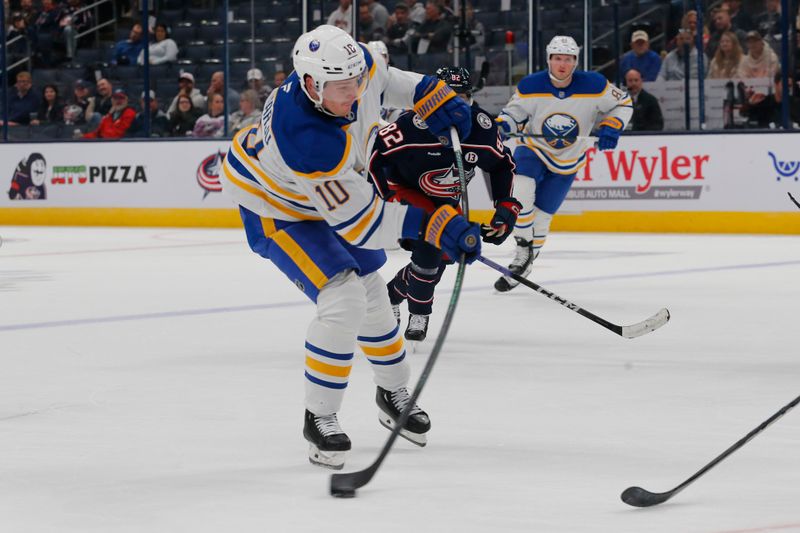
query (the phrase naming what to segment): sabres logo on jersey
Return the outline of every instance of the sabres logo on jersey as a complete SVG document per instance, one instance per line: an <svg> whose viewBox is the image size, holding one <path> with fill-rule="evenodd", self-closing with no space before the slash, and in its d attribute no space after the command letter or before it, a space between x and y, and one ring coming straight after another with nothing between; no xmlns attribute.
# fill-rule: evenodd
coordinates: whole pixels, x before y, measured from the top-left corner
<svg viewBox="0 0 800 533"><path fill-rule="evenodd" d="M564 113L554 113L546 118L543 122L542 127L542 132L548 145L556 149L562 149L571 146L576 142L579 131L579 126L577 120L573 117Z"/></svg>
<svg viewBox="0 0 800 533"><path fill-rule="evenodd" d="M421 175L418 181L421 190L430 196L445 198L459 198L461 191L460 184L456 174L455 167L452 165L447 168L428 171ZM467 184L471 180L474 175L474 169L465 170Z"/></svg>

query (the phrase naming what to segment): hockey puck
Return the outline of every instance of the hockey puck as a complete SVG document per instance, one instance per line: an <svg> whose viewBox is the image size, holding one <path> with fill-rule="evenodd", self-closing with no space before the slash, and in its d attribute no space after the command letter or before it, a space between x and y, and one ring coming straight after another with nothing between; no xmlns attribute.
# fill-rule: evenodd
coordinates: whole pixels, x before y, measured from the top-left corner
<svg viewBox="0 0 800 533"><path fill-rule="evenodd" d="M343 488L334 488L332 487L330 492L332 496L339 498L354 498L356 494L355 489Z"/></svg>

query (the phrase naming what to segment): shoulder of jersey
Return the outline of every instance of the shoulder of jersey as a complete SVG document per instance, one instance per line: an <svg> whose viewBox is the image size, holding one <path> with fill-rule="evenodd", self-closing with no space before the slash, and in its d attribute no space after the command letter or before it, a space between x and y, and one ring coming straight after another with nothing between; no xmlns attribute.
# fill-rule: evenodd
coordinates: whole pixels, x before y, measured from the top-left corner
<svg viewBox="0 0 800 533"><path fill-rule="evenodd" d="M548 94L552 93L552 88L547 71L540 71L526 76L518 83L518 92L522 95L544 94Z"/></svg>
<svg viewBox="0 0 800 533"><path fill-rule="evenodd" d="M596 72L582 71L575 71L571 89L572 94L587 95L595 95L600 96L606 89L608 82L604 76Z"/></svg>
<svg viewBox="0 0 800 533"><path fill-rule="evenodd" d="M350 138L335 119L317 111L300 87L298 75L294 71L279 89L273 105L272 134L283 159L292 170L299 174L316 175L332 173L345 161L349 154Z"/></svg>
<svg viewBox="0 0 800 533"><path fill-rule="evenodd" d="M475 104L471 108L473 125L470 136L479 139L489 139L490 143L495 144L496 134L496 127L492 115Z"/></svg>

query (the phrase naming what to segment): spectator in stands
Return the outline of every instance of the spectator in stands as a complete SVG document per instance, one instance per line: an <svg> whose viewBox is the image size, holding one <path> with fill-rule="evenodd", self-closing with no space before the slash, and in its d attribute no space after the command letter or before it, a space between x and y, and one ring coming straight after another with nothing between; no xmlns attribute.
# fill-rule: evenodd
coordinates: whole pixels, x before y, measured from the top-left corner
<svg viewBox="0 0 800 533"><path fill-rule="evenodd" d="M32 115L36 115L40 104L40 100L38 96L32 89L32 78L29 72L23 71L17 74L15 85L15 91L9 91L8 98L8 126L26 125L30 124ZM1 126L4 120L0 120Z"/></svg>
<svg viewBox="0 0 800 533"><path fill-rule="evenodd" d="M381 29L385 30L388 24L389 14L387 9L380 1L374 0L361 0L358 6L364 5L368 6L373 20Z"/></svg>
<svg viewBox="0 0 800 533"><path fill-rule="evenodd" d="M660 55L650 49L649 36L645 30L637 30L632 33L631 40L631 50L622 55L620 62L620 70L624 77L629 69L633 68L639 71L644 78L644 81L653 81L657 78L661 65L661 60Z"/></svg>
<svg viewBox="0 0 800 533"><path fill-rule="evenodd" d="M39 16L39 12L37 8L33 5L33 0L20 0L20 10L25 20L27 28L32 28Z"/></svg>
<svg viewBox="0 0 800 533"><path fill-rule="evenodd" d="M720 42L722 35L726 32L733 32L741 45L745 40L745 32L734 28L731 23L730 14L727 9L717 8L712 14L714 30L711 34L708 44L706 48L706 53L708 57L714 57Z"/></svg>
<svg viewBox="0 0 800 533"><path fill-rule="evenodd" d="M209 102L213 94L223 94L225 82L224 71L217 71L212 74L206 96L206 105ZM239 93L231 87L228 87L227 92L227 107L229 111L238 108Z"/></svg>
<svg viewBox="0 0 800 533"><path fill-rule="evenodd" d="M179 75L179 91L172 101L167 111L167 115L171 118L178 107L178 100L181 95L186 95L191 99L193 109L202 109L205 105L205 99L201 92L195 86L195 80L192 73L182 71Z"/></svg>
<svg viewBox="0 0 800 533"><path fill-rule="evenodd" d="M7 61L9 65L14 63L29 56L32 51L30 43L31 41L29 32L24 15L20 12L13 12L10 18L11 26L6 36L6 41L10 42L15 39L19 39L7 46ZM20 72L24 67L15 67L9 70L9 78L13 77L16 72Z"/></svg>
<svg viewBox="0 0 800 533"><path fill-rule="evenodd" d="M358 40L364 43L368 43L369 41L382 40L385 34L385 29L375 21L368 5L360 4L359 6L358 35Z"/></svg>
<svg viewBox="0 0 800 533"><path fill-rule="evenodd" d="M771 128L780 127L782 123L782 110L783 92L782 75L780 71L773 76L773 91L767 95L755 91L751 88L746 89L747 100L739 112L748 118L748 125L761 128ZM790 121L796 125L800 122L800 100L797 89L790 76L789 81L790 94L789 107Z"/></svg>
<svg viewBox="0 0 800 533"><path fill-rule="evenodd" d="M42 0L42 10L32 27L35 37L35 41L36 55L37 59L43 66L48 67L56 65L59 62L55 56L55 49L63 40L62 29L60 22L63 16L62 8L53 0Z"/></svg>
<svg viewBox="0 0 800 533"><path fill-rule="evenodd" d="M113 50L111 61L112 65L135 65L140 53L144 46L142 35L143 29L141 24L135 23L131 30L128 39L117 42Z"/></svg>
<svg viewBox="0 0 800 533"><path fill-rule="evenodd" d="M87 123L92 118L86 114L91 99L89 95L90 89L90 84L83 80L77 80L74 85L73 93L64 110L64 123L71 125L82 125ZM96 125L90 128L94 129Z"/></svg>
<svg viewBox="0 0 800 533"><path fill-rule="evenodd" d="M412 38L417 25L410 20L408 6L402 2L398 2L396 6L384 39L390 54L407 54L409 42Z"/></svg>
<svg viewBox="0 0 800 533"><path fill-rule="evenodd" d="M175 137L184 137L192 134L196 122L200 114L194 106L192 98L185 94L180 93L176 98L176 109L170 114L169 125L169 135Z"/></svg>
<svg viewBox="0 0 800 533"><path fill-rule="evenodd" d="M747 46L749 52L742 58L737 76L740 78L772 78L780 67L779 59L771 47L767 46L759 32L755 30L751 30L746 34Z"/></svg>
<svg viewBox="0 0 800 533"><path fill-rule="evenodd" d="M760 14L756 19L756 23L758 31L776 52L780 54L781 22L781 0L766 0L766 11Z"/></svg>
<svg viewBox="0 0 800 533"><path fill-rule="evenodd" d="M339 0L339 5L336 10L332 12L327 21L327 24L335 26L340 28L346 32L352 34L352 0Z"/></svg>
<svg viewBox="0 0 800 533"><path fill-rule="evenodd" d="M411 22L416 25L421 25L425 21L426 13L425 5L421 2L414 0L400 0L395 6L403 4L408 8L408 17Z"/></svg>
<svg viewBox="0 0 800 533"><path fill-rule="evenodd" d="M150 137L164 137L168 135L169 127L169 123L166 113L160 110L158 100L155 91L151 89L149 92L150 102L149 106L150 112ZM144 137L146 134L144 110L146 106L145 97L145 93L142 91L140 102L141 111L137 113L125 137Z"/></svg>
<svg viewBox="0 0 800 533"><path fill-rule="evenodd" d="M694 10L689 10L683 15L681 23L681 29L687 30L691 33L692 43L696 39L697 31L697 12ZM710 35L707 26L703 26L703 47L705 51L709 41ZM677 35L668 42L665 49L668 53L676 48Z"/></svg>
<svg viewBox="0 0 800 533"><path fill-rule="evenodd" d="M444 19L442 6L436 2L429 0L426 5L426 19L417 31L417 37L414 48L418 54L446 52L452 35L452 26Z"/></svg>
<svg viewBox="0 0 800 533"><path fill-rule="evenodd" d="M262 71L256 67L248 70L246 78L247 78L247 86L249 90L253 90L258 97L259 102L256 106L259 110L262 108L264 103L272 90L270 86L264 83L264 76ZM240 97L240 103L241 101L241 95Z"/></svg>
<svg viewBox="0 0 800 533"><path fill-rule="evenodd" d="M256 124L260 121L261 115L261 102L258 94L253 89L249 89L242 92L240 96L239 110L231 114L229 118L229 131L234 134L244 127Z"/></svg>
<svg viewBox="0 0 800 533"><path fill-rule="evenodd" d="M628 92L632 99L634 104L634 109L629 128L633 131L659 131L663 130L664 124L662 112L657 98L653 95L643 89L643 82L642 75L636 68L630 68L625 75L625 81Z"/></svg>
<svg viewBox="0 0 800 533"><path fill-rule="evenodd" d="M726 6L730 14L731 22L733 28L748 32L756 28L755 24L748 14L741 9L742 0L726 0L723 4L723 8Z"/></svg>
<svg viewBox="0 0 800 533"><path fill-rule="evenodd" d="M110 81L105 78L102 78L96 82L96 96L92 98L86 112L87 114L87 121L94 121L98 123L103 117L109 113L113 105L113 101L112 97L113 91L113 86Z"/></svg>
<svg viewBox="0 0 800 533"><path fill-rule="evenodd" d="M273 84L274 90L281 86L284 82L287 76L284 70L277 70L273 77Z"/></svg>
<svg viewBox="0 0 800 533"><path fill-rule="evenodd" d="M36 119L31 120L32 125L48 124L63 123L63 114L64 106L59 98L58 87L54 84L48 84L44 86L42 100L38 110Z"/></svg>
<svg viewBox="0 0 800 533"><path fill-rule="evenodd" d="M92 26L93 22L93 18L91 10L78 11L84 8L82 0L68 0L68 5L64 8L63 15L59 23L62 28L63 35L66 47L66 58L71 61L75 54L78 44L78 34L84 32Z"/></svg>
<svg viewBox="0 0 800 533"><path fill-rule="evenodd" d="M201 138L216 137L222 137L224 133L225 118L224 116L225 106L222 94L218 93L210 93L208 100L208 112L197 119L193 131L193 136Z"/></svg>
<svg viewBox="0 0 800 533"><path fill-rule="evenodd" d="M467 3L466 8L467 42L472 53L479 56L485 56L486 52L485 44L486 40L486 31L483 24L474 17L474 8L471 3Z"/></svg>
<svg viewBox="0 0 800 533"><path fill-rule="evenodd" d="M112 106L110 110L102 119L97 129L83 134L82 138L87 139L95 139L99 138L108 139L118 139L123 137L131 126L136 114L135 110L128 105L128 96L123 89L119 88L113 91L112 98Z"/></svg>
<svg viewBox="0 0 800 533"><path fill-rule="evenodd" d="M722 34L715 54L710 62L708 78L713 79L730 79L736 77L743 55L739 41L735 34L731 31L727 31Z"/></svg>
<svg viewBox="0 0 800 533"><path fill-rule="evenodd" d="M160 23L155 26L154 39L148 46L149 54L149 61L150 65L158 65L166 63L171 63L176 62L179 50L177 45L174 40L170 38L165 24ZM139 55L137 61L139 65L144 65L144 50Z"/></svg>
<svg viewBox="0 0 800 533"><path fill-rule="evenodd" d="M690 79L697 79L698 75L697 60L698 60L697 49L692 39L692 36L689 30L679 30L676 41L676 48L667 54L662 63L658 78L660 80L682 80L686 77L684 69L687 61L689 65L689 75ZM707 72L708 62L707 56L703 54L704 71ZM688 56L685 54L688 48Z"/></svg>

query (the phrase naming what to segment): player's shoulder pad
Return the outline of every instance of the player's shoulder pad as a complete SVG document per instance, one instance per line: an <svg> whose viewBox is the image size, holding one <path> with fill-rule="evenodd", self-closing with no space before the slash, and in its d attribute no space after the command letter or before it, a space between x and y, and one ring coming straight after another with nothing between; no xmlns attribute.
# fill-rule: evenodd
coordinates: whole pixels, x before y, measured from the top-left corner
<svg viewBox="0 0 800 533"><path fill-rule="evenodd" d="M358 44L361 48L364 54L367 67L367 69L369 72L369 78L371 79L374 77L377 66L378 67L377 63L380 62L383 69L387 71L388 66L382 58L375 58L367 46L359 42Z"/></svg>
<svg viewBox="0 0 800 533"><path fill-rule="evenodd" d="M607 79L602 75L596 72L584 71L576 71L573 76L573 81L570 87L572 95L595 95L599 97L606 90L608 83Z"/></svg>
<svg viewBox="0 0 800 533"><path fill-rule="evenodd" d="M552 92L552 88L547 71L542 71L526 75L519 83L517 89L520 94L524 96L528 95L550 93Z"/></svg>
<svg viewBox="0 0 800 533"><path fill-rule="evenodd" d="M300 87L297 73L292 73L278 90L272 110L273 115L271 124L272 134L282 157L287 165L296 173L311 178L333 174L339 171L349 156L351 139L342 128L340 122L317 111Z"/></svg>
<svg viewBox="0 0 800 533"><path fill-rule="evenodd" d="M484 141L488 142L492 145L496 144L497 130L497 126L491 114L474 103L471 107L473 126L470 135L468 139L479 142Z"/></svg>

